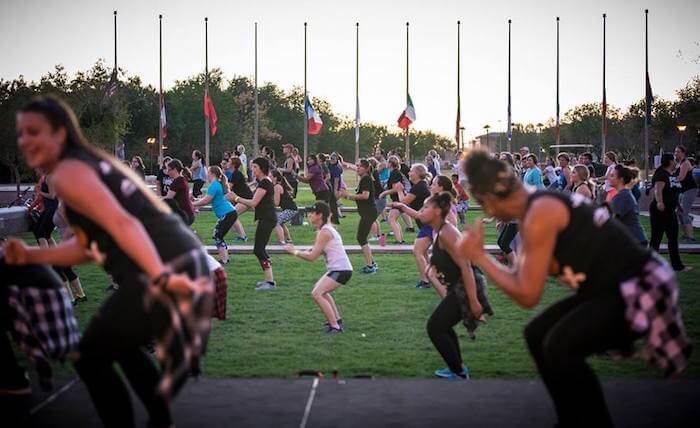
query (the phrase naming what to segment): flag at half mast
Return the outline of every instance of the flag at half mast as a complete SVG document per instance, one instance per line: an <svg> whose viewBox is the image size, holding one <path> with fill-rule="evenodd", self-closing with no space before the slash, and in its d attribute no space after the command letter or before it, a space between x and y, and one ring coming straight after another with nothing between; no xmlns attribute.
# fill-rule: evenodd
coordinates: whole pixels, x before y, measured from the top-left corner
<svg viewBox="0 0 700 428"><path fill-rule="evenodd" d="M403 129L407 129L416 119L416 115L414 107L410 94L407 94L407 104L405 110L403 111L398 119L398 126Z"/></svg>

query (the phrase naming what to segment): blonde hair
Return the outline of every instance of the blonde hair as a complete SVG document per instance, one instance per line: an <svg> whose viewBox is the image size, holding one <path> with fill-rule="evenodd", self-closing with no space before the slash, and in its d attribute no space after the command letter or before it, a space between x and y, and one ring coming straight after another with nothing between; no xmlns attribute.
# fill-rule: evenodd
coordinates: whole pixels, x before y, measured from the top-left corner
<svg viewBox="0 0 700 428"><path fill-rule="evenodd" d="M229 193L229 185L228 180L225 174L224 174L219 166L209 166L209 172L216 177L217 181L221 184L224 194Z"/></svg>

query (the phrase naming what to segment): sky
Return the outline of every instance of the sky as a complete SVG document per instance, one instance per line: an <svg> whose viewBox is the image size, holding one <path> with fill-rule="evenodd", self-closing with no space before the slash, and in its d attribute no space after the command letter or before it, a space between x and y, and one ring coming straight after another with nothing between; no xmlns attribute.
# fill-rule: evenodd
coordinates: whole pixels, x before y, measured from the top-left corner
<svg viewBox="0 0 700 428"><path fill-rule="evenodd" d="M204 17L209 17L209 68L221 67L226 77L254 75L254 22L258 23L258 82L272 82L286 89L303 84L303 23L308 21L308 89L311 96L325 98L339 114L355 117L355 22L360 22L359 100L362 120L396 127L396 121L405 106L406 22L410 22L410 93L417 113L416 128L454 136L457 96L457 20L461 21L461 77L462 121L467 137L481 134L486 123L494 131L505 130L507 117L507 20L512 18L512 122L529 123L545 122L555 114L555 18L560 15L560 101L562 113L578 104L600 101L602 90L602 13L607 13L607 99L613 106L624 107L644 97L644 8L649 8L649 65L653 94L669 99L700 70L700 66L678 56L679 49L689 56L700 54L699 0L578 0L493 0L487 1L459 0L345 0L166 1L88 0L2 0L0 7L0 78L12 79L21 74L32 81L61 63L70 74L90 68L100 57L113 64L113 9L118 11L118 66L158 87L158 14L163 14L164 88L204 70Z"/></svg>

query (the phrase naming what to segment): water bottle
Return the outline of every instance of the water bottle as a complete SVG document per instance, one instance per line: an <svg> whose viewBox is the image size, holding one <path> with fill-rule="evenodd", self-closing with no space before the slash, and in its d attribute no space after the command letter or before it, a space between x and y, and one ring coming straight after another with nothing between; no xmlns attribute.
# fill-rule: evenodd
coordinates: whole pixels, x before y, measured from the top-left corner
<svg viewBox="0 0 700 428"><path fill-rule="evenodd" d="M380 246L385 246L386 242L386 236L383 232L380 237Z"/></svg>

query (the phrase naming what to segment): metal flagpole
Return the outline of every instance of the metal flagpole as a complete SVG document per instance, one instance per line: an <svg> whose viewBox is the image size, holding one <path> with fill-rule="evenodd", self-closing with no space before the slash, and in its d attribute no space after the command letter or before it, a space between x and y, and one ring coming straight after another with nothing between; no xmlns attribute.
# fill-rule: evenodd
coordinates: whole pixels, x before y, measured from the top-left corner
<svg viewBox="0 0 700 428"><path fill-rule="evenodd" d="M360 131L359 114L359 23L356 23L356 109L355 132L355 162L359 161L359 135Z"/></svg>
<svg viewBox="0 0 700 428"><path fill-rule="evenodd" d="M556 19L556 34L557 38L556 43L556 145L560 145L560 107L559 94L560 76L559 51L559 23L560 19L558 16Z"/></svg>
<svg viewBox="0 0 700 428"><path fill-rule="evenodd" d="M255 108L254 115L254 131L253 152L255 157L259 152L259 121L258 98L258 30L258 24L256 21L255 26L255 50L254 48L255 56L255 63L254 70L255 74L254 79L254 102Z"/></svg>
<svg viewBox="0 0 700 428"><path fill-rule="evenodd" d="M510 154L512 151L511 143L512 139L512 122L511 99L511 18L508 21L508 102L507 135L507 149Z"/></svg>
<svg viewBox="0 0 700 428"><path fill-rule="evenodd" d="M163 156L163 132L162 125L163 127L161 116L162 116L163 100L162 77L162 13L159 17L159 96L160 94L159 103L159 123L158 154L158 164L161 165Z"/></svg>
<svg viewBox="0 0 700 428"><path fill-rule="evenodd" d="M303 141L304 145L303 149L304 155L304 173L307 174L307 163L306 161L308 153L308 118L306 108L307 88L307 24L308 23L304 22L304 99L303 103L304 117L304 137Z"/></svg>
<svg viewBox="0 0 700 428"><path fill-rule="evenodd" d="M206 96L205 102L208 102L209 92L208 94L209 86L208 63L208 19L209 18L205 17L205 98ZM210 165L210 117L205 114L205 159L206 165Z"/></svg>
<svg viewBox="0 0 700 428"><path fill-rule="evenodd" d="M408 102L409 92L409 24L407 21L406 26L406 99ZM409 129L410 125L405 129L405 154L404 158L406 163L409 165L411 164L410 159Z"/></svg>
<svg viewBox="0 0 700 428"><path fill-rule="evenodd" d="M460 132L461 130L461 109L460 86L460 32L461 22L457 20L457 87L457 116L456 127L457 149L460 152L463 148L464 143L462 140Z"/></svg>
<svg viewBox="0 0 700 428"><path fill-rule="evenodd" d="M605 157L606 147L607 119L607 111L606 88L606 14L603 14L603 98L602 121L601 137L602 151L601 156Z"/></svg>
<svg viewBox="0 0 700 428"><path fill-rule="evenodd" d="M644 141L644 176L643 180L645 183L648 178L649 166L649 137L650 119L649 115L645 114ZM648 47L648 9L645 9L645 102L648 104L649 102L647 91L649 91L649 70ZM650 106L646 105L645 113L647 112L651 113Z"/></svg>
<svg viewBox="0 0 700 428"><path fill-rule="evenodd" d="M113 11L114 21L114 66L113 73L116 78L118 72L117 57L117 11L115 10ZM116 158L117 156L117 152L118 142L115 138L114 152L113 153ZM112 82L109 83L112 84Z"/></svg>

